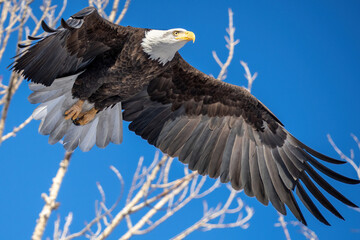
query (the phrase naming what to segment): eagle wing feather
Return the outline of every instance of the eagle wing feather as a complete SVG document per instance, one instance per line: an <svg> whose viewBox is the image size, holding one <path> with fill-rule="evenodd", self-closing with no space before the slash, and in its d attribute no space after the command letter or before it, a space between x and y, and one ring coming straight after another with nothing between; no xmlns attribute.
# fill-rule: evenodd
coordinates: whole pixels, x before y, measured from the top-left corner
<svg viewBox="0 0 360 240"><path fill-rule="evenodd" d="M356 206L330 185L315 171L314 167L333 179L350 184L356 184L360 181L351 179L334 172L323 165L310 155L328 162L339 164L344 162L325 156L308 147L292 136L283 126L273 113L245 89L234 85L219 81L201 72L191 66L177 54L178 63L171 69L152 81L144 90L135 96L123 102L124 114L124 120L131 121L130 129L166 153L188 164L189 168L197 171L201 174L216 178L220 177L221 182L230 182L234 189L243 189L247 195L254 196L261 202L266 205L270 202L282 214L286 214L285 204L300 222L306 224L305 219L293 194L294 190L302 202L315 217L325 224L330 225L304 189L303 185L309 189L311 194L324 206L336 216L342 218L340 214L313 183L313 181L337 199L350 206Z"/></svg>
<svg viewBox="0 0 360 240"><path fill-rule="evenodd" d="M42 23L43 30L50 33L34 45L20 53L13 64L12 69L17 72L21 72L25 79L30 80L35 83L40 83L46 86L50 86L56 78L72 75L77 73L84 69L87 65L93 61L96 56L110 49L120 48L126 37L127 28L112 23L101 17L94 7L88 7L71 16L68 20L62 20L60 28L52 29L43 22ZM30 37L29 40L33 39L37 40L39 38Z"/></svg>

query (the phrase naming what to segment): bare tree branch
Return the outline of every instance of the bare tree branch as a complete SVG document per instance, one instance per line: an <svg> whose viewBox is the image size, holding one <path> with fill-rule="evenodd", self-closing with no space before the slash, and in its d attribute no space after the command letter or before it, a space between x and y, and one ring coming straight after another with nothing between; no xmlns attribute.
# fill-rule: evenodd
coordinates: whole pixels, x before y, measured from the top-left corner
<svg viewBox="0 0 360 240"><path fill-rule="evenodd" d="M251 91L253 82L256 78L257 76L257 72L255 72L252 76L251 74L248 66L246 62L240 61L240 62L243 67L245 71L245 74L244 75L248 82L248 84L247 88L250 93Z"/></svg>
<svg viewBox="0 0 360 240"><path fill-rule="evenodd" d="M247 217L242 217L241 210L243 206L242 200L238 197L238 207L234 209L230 209L230 205L232 204L235 197L238 192L234 190L229 186L230 194L225 204L221 208L219 204L215 209L211 209L207 210L207 204L206 204L204 216L197 222L173 238L171 240L179 240L183 239L189 235L196 230L203 228L208 231L217 228L226 228L241 227L245 229L249 226L247 223L252 217L254 213L253 209L246 207L245 209L247 213ZM239 217L236 221L232 223L228 223L224 224L223 220L226 213L239 213ZM218 223L210 223L210 221L219 217Z"/></svg>
<svg viewBox="0 0 360 240"><path fill-rule="evenodd" d="M30 123L33 119L32 114L31 116L27 118L24 122L17 127L14 128L12 132L7 133L6 135L2 136L0 142L2 142L6 140L11 137L15 137L17 132L18 132L23 129L26 125Z"/></svg>
<svg viewBox="0 0 360 240"><path fill-rule="evenodd" d="M136 233L145 223L149 221L151 217L167 203L170 199L176 195L187 186L189 182L195 174L189 174L189 175L182 179L181 180L181 185L170 193L165 196L152 208L138 221L138 223L128 230L128 232L123 235L120 239L122 240L126 240L128 239Z"/></svg>
<svg viewBox="0 0 360 240"><path fill-rule="evenodd" d="M118 213L110 224L106 227L102 233L98 238L98 240L105 239L115 228L121 221L131 210L133 206L135 206L146 193L150 186L152 181L156 178L157 174L161 167L165 162L168 158L169 157L165 155L151 172L143 186L140 190L128 204Z"/></svg>
<svg viewBox="0 0 360 240"><path fill-rule="evenodd" d="M291 240L288 228L288 226L293 226L298 227L300 228L300 232L306 239L311 240L318 240L318 238L315 232L310 229L298 221L294 221L286 222L284 218L284 216L279 213L278 212L279 217L278 220L280 221L274 224L275 227L282 227L283 230L286 238L287 240Z"/></svg>
<svg viewBox="0 0 360 240"><path fill-rule="evenodd" d="M331 137L330 134L327 134L327 136L328 140L336 152L337 152L341 159L345 160L346 161L353 167L356 172L358 178L360 179L360 164L359 166L355 163L354 156L355 158L353 150L351 150L351 157L349 157L342 152L337 146ZM360 147L358 139L354 134L351 134L352 137L357 145L358 145L360 151Z"/></svg>
<svg viewBox="0 0 360 240"><path fill-rule="evenodd" d="M45 204L42 210L39 215L35 229L32 236L32 240L41 240L43 234L49 218L53 210L57 209L59 207L59 203L56 202L57 196L61 186L62 181L67 171L70 161L72 154L72 152L66 152L65 155L64 159L60 162L60 167L57 172L56 176L53 178L53 182L51 186L49 191L49 195L48 195L44 193L41 195L45 202Z"/></svg>
<svg viewBox="0 0 360 240"><path fill-rule="evenodd" d="M108 210L105 206L105 202L106 196L105 198L105 193L99 183L97 184L102 200L99 205L101 206L105 213L101 213L101 208L100 211L96 211L96 217L90 222L81 230L77 232L67 236L66 235L60 240L70 240L84 235L88 232L90 232L92 227L96 224L99 224L101 219L106 219L106 216L110 215L112 211L116 208L122 197L123 193L124 186L124 182L122 177L118 170L114 167L110 165L110 168L116 175L120 183L120 187L121 187L120 193L115 203ZM99 235L100 233L96 234Z"/></svg>
<svg viewBox="0 0 360 240"><path fill-rule="evenodd" d="M65 10L67 5L67 0L63 0L62 8L61 9L58 14L58 15L54 20L53 22L56 23L59 21Z"/></svg>
<svg viewBox="0 0 360 240"><path fill-rule="evenodd" d="M352 138L353 138L355 142L358 146L358 147L360 151L360 142L356 135L355 135L352 133L350 134Z"/></svg>
<svg viewBox="0 0 360 240"><path fill-rule="evenodd" d="M111 13L110 14L108 20L112 22L114 22L116 14L118 11L118 6L120 1L118 0L114 0Z"/></svg>
<svg viewBox="0 0 360 240"><path fill-rule="evenodd" d="M12 72L10 78L6 93L4 96L4 104L1 115L0 122L0 136L4 135L3 134L5 123L7 117L10 104L12 98L23 79L21 75L17 73ZM26 22L29 15L28 12L32 10L29 6L34 0L29 0L25 2L23 9L20 13L21 15L20 20L20 24L18 30L18 42L20 42L22 38L24 26ZM36 35L36 34L40 27L42 20L47 16L50 9L51 4L51 0L45 0L43 8L43 14L39 21L36 25L31 35ZM3 48L5 49L7 43L7 39L3 44ZM16 56L19 52L19 48L16 49ZM0 61L2 57L1 49L0 52ZM0 144L2 140L2 137L0 137ZM13 8L16 9L16 7Z"/></svg>
<svg viewBox="0 0 360 240"><path fill-rule="evenodd" d="M279 223L275 224L276 227L281 226L283 230L284 234L286 238L286 240L291 240L291 239L287 226L288 223L284 220L284 216L282 214L278 213L279 218L278 219Z"/></svg>
<svg viewBox="0 0 360 240"><path fill-rule="evenodd" d="M129 7L131 0L126 0L125 4L122 11L119 16L115 22L116 24L120 24L120 23L124 17Z"/></svg>
<svg viewBox="0 0 360 240"><path fill-rule="evenodd" d="M235 27L233 27L233 13L231 9L229 8L228 12L229 16L229 26L226 30L228 34L229 35L224 37L227 43L226 47L228 48L229 52L227 59L224 64L221 62L217 55L215 51L212 52L214 58L218 64L221 68L220 72L217 78L219 80L224 80L226 77L227 68L228 68L232 60L234 52L235 44L236 46L239 42L238 38L237 40L234 39Z"/></svg>

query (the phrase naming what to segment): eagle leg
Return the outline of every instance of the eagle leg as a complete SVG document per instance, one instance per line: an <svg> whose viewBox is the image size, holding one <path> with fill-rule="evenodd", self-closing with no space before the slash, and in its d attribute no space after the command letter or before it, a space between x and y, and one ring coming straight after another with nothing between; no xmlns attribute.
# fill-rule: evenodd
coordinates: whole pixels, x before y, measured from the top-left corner
<svg viewBox="0 0 360 240"><path fill-rule="evenodd" d="M76 125L85 125L94 119L98 111L97 109L93 108L88 111L80 114L79 114L78 118L73 120L73 123Z"/></svg>
<svg viewBox="0 0 360 240"><path fill-rule="evenodd" d="M77 119L80 114L82 110L82 107L84 103L84 100L78 100L75 104L64 113L65 117L63 117L67 120L71 119L73 120Z"/></svg>

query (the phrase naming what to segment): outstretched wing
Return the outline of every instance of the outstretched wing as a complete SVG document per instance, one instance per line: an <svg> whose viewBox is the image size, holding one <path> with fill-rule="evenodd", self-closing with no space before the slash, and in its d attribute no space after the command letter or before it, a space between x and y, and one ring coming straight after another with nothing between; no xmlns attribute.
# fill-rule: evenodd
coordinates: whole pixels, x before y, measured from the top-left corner
<svg viewBox="0 0 360 240"><path fill-rule="evenodd" d="M122 42L126 37L127 27L123 27L112 23L101 17L94 7L88 7L71 16L67 21L62 19L60 27L55 30L51 28L42 21L42 28L50 34L28 49L21 53L12 66L13 71L21 72L25 78L35 83L40 83L46 86L50 86L55 79L74 74L80 71L94 59L98 55L110 49L118 49L122 47ZM30 41L38 38L29 37Z"/></svg>
<svg viewBox="0 0 360 240"><path fill-rule="evenodd" d="M90 124L83 126L75 126L71 120L64 119L64 112L79 100L74 97L72 90L75 82L79 75L88 69L84 69L99 56L106 60L105 53L114 56L120 52L127 40L128 33L132 32L133 28L118 26L106 20L100 16L95 8L88 7L73 15L66 21L62 19L60 28L52 29L42 21L42 27L49 35L41 39L29 36L29 40L40 40L17 56L12 68L23 75L26 79L31 80L30 88L33 92L28 98L31 103L40 103L33 113L34 119L40 120L39 133L46 135L50 135L48 143L53 144L64 138L63 144L67 151L73 151L78 146L84 151L89 151L95 144L102 148L113 142L119 144L122 140L122 117L121 102L98 113ZM86 101L83 106L83 112L87 111L94 107L93 103Z"/></svg>
<svg viewBox="0 0 360 240"><path fill-rule="evenodd" d="M176 156L191 169L214 178L220 177L222 182L231 182L233 189L243 189L247 195L254 196L265 205L270 201L279 212L285 215L287 206L300 222L307 224L293 195L294 190L299 198L312 214L322 222L328 225L328 223L304 189L304 185L316 199L336 216L343 219L341 215L317 188L313 181L333 196L349 206L356 206L330 185L315 171L314 167L329 176L344 183L353 184L359 183L359 180L350 179L331 170L317 161L314 157L335 164L345 163L326 156L310 148L302 143L285 130L279 120L259 101L245 89L216 80L195 69L177 55L179 62L175 67L158 78L150 82L149 86L140 93L123 103L124 112L123 116L125 120L132 121L128 128L171 156Z"/></svg>

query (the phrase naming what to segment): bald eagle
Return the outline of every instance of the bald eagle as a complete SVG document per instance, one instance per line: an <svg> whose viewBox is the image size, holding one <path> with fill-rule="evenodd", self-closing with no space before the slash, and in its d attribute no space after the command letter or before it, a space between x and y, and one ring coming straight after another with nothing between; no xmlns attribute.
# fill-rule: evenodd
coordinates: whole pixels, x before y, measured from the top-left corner
<svg viewBox="0 0 360 240"><path fill-rule="evenodd" d="M345 163L324 155L305 145L290 134L271 111L244 88L216 80L191 66L177 53L187 42L195 40L195 34L184 29L156 30L120 26L103 19L94 7L88 7L73 15L67 20L62 20L60 28L52 29L43 22L43 29L50 34L43 38L29 37L30 40L40 40L19 55L12 67L14 71L22 74L24 78L31 81L30 88L33 92L29 97L30 103L42 103L34 110L33 117L41 121L39 132L49 136L49 143L53 144L63 139L63 144L67 151L72 151L79 146L82 151L89 151L95 144L102 149L112 142L118 144L122 142L122 120L131 122L128 128L168 155L175 157L200 174L220 179L224 183L229 182L235 190L243 189L248 196L255 197L265 205L271 202L278 212L286 215L285 204L298 220L306 224L304 217L293 195L294 191L301 201L316 218L325 224L329 224L310 197L304 187L326 208L336 216L343 219L341 215L320 191L314 182L330 194L348 206L357 207L327 182L315 171L314 167L329 177L348 184L356 184L360 181L343 176L322 165L316 158L334 164Z"/></svg>

